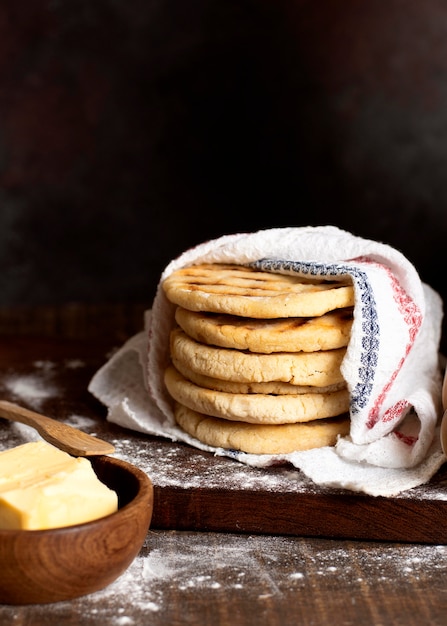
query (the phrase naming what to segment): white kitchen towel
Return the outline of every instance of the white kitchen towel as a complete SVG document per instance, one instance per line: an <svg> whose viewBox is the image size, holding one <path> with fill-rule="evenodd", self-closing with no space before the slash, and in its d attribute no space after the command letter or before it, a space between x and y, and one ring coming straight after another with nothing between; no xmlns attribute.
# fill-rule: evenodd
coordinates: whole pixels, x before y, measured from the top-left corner
<svg viewBox="0 0 447 626"><path fill-rule="evenodd" d="M309 226L272 229L225 236L202 244L185 252L169 264L162 274L152 308L147 314L144 332L131 339L94 375L89 390L109 408L108 419L129 428L186 442L198 448L229 456L249 465L266 468L281 461L293 464L318 484L360 491L373 495L393 495L428 481L445 460L439 442L437 422L441 412L441 372L439 364L439 348L443 310L441 299L435 291L421 281L415 268L405 256L391 246L358 237L332 226L313 227ZM351 276L355 293L354 318L350 340L342 365L342 372L350 393L351 430L349 436L340 438L335 447L281 455L252 455L205 446L179 429L174 422L171 400L163 383L164 370L169 361L169 334L174 324L174 306L167 299L161 287L163 280L178 268L197 263L237 263L279 273L321 277L335 280Z"/></svg>

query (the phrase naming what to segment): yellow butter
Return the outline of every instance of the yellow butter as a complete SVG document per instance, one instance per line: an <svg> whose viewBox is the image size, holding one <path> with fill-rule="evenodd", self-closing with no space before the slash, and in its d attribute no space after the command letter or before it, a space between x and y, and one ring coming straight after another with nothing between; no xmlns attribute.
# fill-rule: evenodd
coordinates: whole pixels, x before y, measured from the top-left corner
<svg viewBox="0 0 447 626"><path fill-rule="evenodd" d="M14 529L35 530L68 526L93 520L115 512L119 506L116 492L110 489L98 479L89 460L85 458L72 456L43 441L37 441L24 444L0 453L0 529Z"/></svg>

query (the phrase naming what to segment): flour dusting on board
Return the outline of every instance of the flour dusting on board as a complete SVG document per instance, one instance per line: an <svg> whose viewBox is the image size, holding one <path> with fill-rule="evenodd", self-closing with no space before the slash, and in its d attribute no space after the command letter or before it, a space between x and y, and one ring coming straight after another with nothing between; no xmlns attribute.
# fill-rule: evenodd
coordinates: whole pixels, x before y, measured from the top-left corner
<svg viewBox="0 0 447 626"><path fill-rule="evenodd" d="M93 434L92 429L94 429L97 423L94 419L77 414L73 414L64 420L71 426L78 429L87 431L91 434Z"/></svg>
<svg viewBox="0 0 447 626"><path fill-rule="evenodd" d="M217 488L221 487L251 490L261 488L266 491L276 491L282 488L295 493L304 492L308 493L320 489L309 478L294 469L274 468L267 472L257 468L251 468L223 457L212 457L212 464L203 462L204 458L201 454L189 454L185 460L185 446L181 444L174 445L165 443L158 444L147 440L146 445L143 440L137 446L131 438L108 439L115 447L115 456L136 465L150 476L154 484L161 487L166 486L177 486L183 488L199 488L205 486L209 488Z"/></svg>
<svg viewBox="0 0 447 626"><path fill-rule="evenodd" d="M39 374L27 374L25 375L11 375L3 379L3 385L11 396L11 399L18 403L25 402L30 406L39 409L43 402L48 399L57 395L57 389L49 382L48 378Z"/></svg>
<svg viewBox="0 0 447 626"><path fill-rule="evenodd" d="M89 626L100 616L101 622L116 626L137 626L145 622L154 626L178 622L178 607L183 606L182 623L194 623L194 616L188 613L192 594L203 594L210 605L224 593L229 605L242 594L258 605L276 598L286 601L287 597L304 592L310 581L318 577L321 593L331 593L341 576L352 591L352 597L359 593L366 581L377 581L392 586L404 573L411 581L422 579L437 585L447 574L447 547L438 545L347 544L345 548L335 547L330 540L320 540L311 551L305 539L294 537L238 535L227 535L224 547L219 541L204 543L200 533L167 533L150 531L142 550L123 575L104 590L68 603L58 603L52 607L53 617L63 616L68 606L83 616L83 623ZM33 611L44 611L46 607L33 607ZM171 604L172 597L176 598L176 607ZM353 560L352 551L356 553L357 558Z"/></svg>

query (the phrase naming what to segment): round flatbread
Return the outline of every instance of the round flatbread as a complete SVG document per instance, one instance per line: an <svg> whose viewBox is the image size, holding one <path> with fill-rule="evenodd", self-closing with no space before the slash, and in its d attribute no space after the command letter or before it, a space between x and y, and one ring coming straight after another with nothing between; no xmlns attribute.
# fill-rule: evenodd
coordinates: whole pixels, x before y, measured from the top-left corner
<svg viewBox="0 0 447 626"><path fill-rule="evenodd" d="M331 282L257 270L249 267L236 265L214 264L201 264L178 269L164 280L163 288L168 299L172 302L189 310L223 313L253 318L275 318L319 316L334 309L350 307L354 306L354 290L350 279Z"/></svg>
<svg viewBox="0 0 447 626"><path fill-rule="evenodd" d="M319 387L299 385L295 385L285 382L278 381L260 382L237 382L213 378L209 376L197 373L178 361L175 361L175 367L184 377L199 386L214 390L230 393L249 394L290 395L316 393L328 393L341 390L346 388L346 382L342 382L324 387Z"/></svg>
<svg viewBox="0 0 447 626"><path fill-rule="evenodd" d="M172 365L166 369L164 379L168 392L174 400L200 413L229 420L242 421L255 424L281 424L303 422L341 415L349 410L349 392L345 389L329 393L318 393L276 396L265 394L234 394L207 389L196 385L182 376Z"/></svg>
<svg viewBox="0 0 447 626"><path fill-rule="evenodd" d="M256 425L243 422L233 422L202 414L176 403L174 410L175 420L182 429L190 435L205 444L213 447L243 451L250 454L285 454L327 446L334 446L339 435L344 436L349 433L350 421L348 416L344 416L334 419L321 420L305 423L278 425Z"/></svg>
<svg viewBox="0 0 447 626"><path fill-rule="evenodd" d="M352 309L341 309L329 312L321 316L309 318L254 319L222 314L190 311L179 306L176 311L175 318L180 327L190 336L200 342L221 347L242 350L247 350L258 353L289 352L329 350L348 346L352 324Z"/></svg>
<svg viewBox="0 0 447 626"><path fill-rule="evenodd" d="M181 329L177 328L171 331L170 346L171 357L174 364L178 362L197 373L219 379L237 382L258 382L281 381L296 385L315 386L323 387L344 381L340 371L340 366L346 352L346 348L341 348L334 350L313 352L258 354L223 348L217 348L203 344L192 339Z"/></svg>

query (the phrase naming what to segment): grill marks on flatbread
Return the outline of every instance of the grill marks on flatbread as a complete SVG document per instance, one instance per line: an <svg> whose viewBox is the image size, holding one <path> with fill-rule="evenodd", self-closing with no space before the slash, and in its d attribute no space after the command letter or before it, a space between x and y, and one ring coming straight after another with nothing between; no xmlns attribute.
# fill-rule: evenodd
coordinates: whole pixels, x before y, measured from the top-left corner
<svg viewBox="0 0 447 626"><path fill-rule="evenodd" d="M307 279L290 275L285 275L256 270L248 267L232 265L204 264L177 270L164 281L163 288L170 301L189 310L196 311L204 311L264 319L319 316L329 311L353 306L354 300L353 285L349 282L329 282L319 279Z"/></svg>
<svg viewBox="0 0 447 626"><path fill-rule="evenodd" d="M274 454L335 444L337 436L349 432L349 396L340 368L349 341L352 322L353 289L351 284L318 281L260 271L241 266L209 264L180 269L165 280L163 287L169 300L178 305L176 311L177 328L172 331L170 341L171 364L165 372L165 385L174 402L175 419L181 428L204 443L222 448L233 448L251 453Z"/></svg>
<svg viewBox="0 0 447 626"><path fill-rule="evenodd" d="M216 346L261 353L284 352L312 352L346 347L349 341L352 324L352 310L347 308L329 312L318 317L310 317L267 319L244 318L239 316L190 311L177 306L175 317L178 324L188 335L197 341Z"/></svg>

